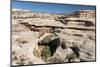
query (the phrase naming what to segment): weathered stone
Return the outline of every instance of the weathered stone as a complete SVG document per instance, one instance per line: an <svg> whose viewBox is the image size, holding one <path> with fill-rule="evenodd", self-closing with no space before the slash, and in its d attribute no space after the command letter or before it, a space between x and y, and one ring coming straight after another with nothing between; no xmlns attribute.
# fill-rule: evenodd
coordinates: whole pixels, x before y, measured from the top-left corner
<svg viewBox="0 0 100 67"><path fill-rule="evenodd" d="M89 9L89 14L87 10L82 12L86 12L85 15L90 14L92 11L93 15L94 16L86 16L89 18L85 18L83 14L81 12L83 11L80 11L80 13L75 13L77 14L71 13L74 15L69 15L67 16L63 14L63 15L58 14L40 13L32 12L28 10L25 10L15 9L13 10L12 11L12 65L21 65L38 64L54 63L71 62L75 62L88 61L92 61L96 60L95 57L95 40L96 42L95 35L95 15L94 11L90 10Z"/></svg>

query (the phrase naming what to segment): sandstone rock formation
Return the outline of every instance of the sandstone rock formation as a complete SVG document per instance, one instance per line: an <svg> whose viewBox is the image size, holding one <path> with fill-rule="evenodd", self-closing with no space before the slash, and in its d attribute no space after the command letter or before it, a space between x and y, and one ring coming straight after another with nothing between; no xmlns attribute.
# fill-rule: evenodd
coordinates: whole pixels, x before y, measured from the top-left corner
<svg viewBox="0 0 100 67"><path fill-rule="evenodd" d="M70 14L72 15L52 14L45 13L33 12L28 10L12 9L12 65L22 65L39 64L55 63L70 62L76 62L91 61L95 61L95 52L96 48L95 41L96 41L95 36L95 16L95 12L94 10L90 10L84 11L85 10L75 13L77 12ZM84 13L85 15L85 16L89 16L88 18L83 16ZM90 14L91 13L94 15L90 16Z"/></svg>

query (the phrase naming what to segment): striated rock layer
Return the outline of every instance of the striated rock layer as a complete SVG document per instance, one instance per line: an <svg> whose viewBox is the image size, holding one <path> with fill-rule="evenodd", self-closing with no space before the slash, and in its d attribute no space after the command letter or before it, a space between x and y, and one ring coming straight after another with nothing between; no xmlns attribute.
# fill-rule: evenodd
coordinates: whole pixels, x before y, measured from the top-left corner
<svg viewBox="0 0 100 67"><path fill-rule="evenodd" d="M70 15L58 14L54 14L42 13L32 12L28 10L13 9L12 12L12 65L22 65L39 64L55 63L70 62L77 62L90 61L94 61L96 60L95 57L96 44L95 43L96 41L95 36L96 38L95 33L96 29L95 28L95 11L93 10L78 11Z"/></svg>

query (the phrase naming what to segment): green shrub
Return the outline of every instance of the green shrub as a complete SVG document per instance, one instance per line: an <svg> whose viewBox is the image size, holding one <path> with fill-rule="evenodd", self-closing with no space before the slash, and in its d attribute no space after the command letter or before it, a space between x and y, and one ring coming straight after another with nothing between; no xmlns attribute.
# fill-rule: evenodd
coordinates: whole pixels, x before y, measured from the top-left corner
<svg viewBox="0 0 100 67"><path fill-rule="evenodd" d="M47 62L48 62L48 59L51 55L50 49L47 45L41 52L41 56L44 61Z"/></svg>

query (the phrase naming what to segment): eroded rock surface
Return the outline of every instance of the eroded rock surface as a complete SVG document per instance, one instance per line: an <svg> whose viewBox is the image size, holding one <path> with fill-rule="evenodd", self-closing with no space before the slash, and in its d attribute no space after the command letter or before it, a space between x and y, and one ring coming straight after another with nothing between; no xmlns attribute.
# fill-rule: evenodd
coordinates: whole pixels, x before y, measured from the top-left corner
<svg viewBox="0 0 100 67"><path fill-rule="evenodd" d="M67 15L69 16L58 14L38 13L25 10L12 10L12 65L21 65L38 64L55 63L70 62L74 62L91 61L95 61L95 40L96 42L95 35L95 11L90 10L85 14L89 14L92 12L93 15L85 17L81 15L81 11L76 15L77 14ZM84 12L86 12L85 10Z"/></svg>

